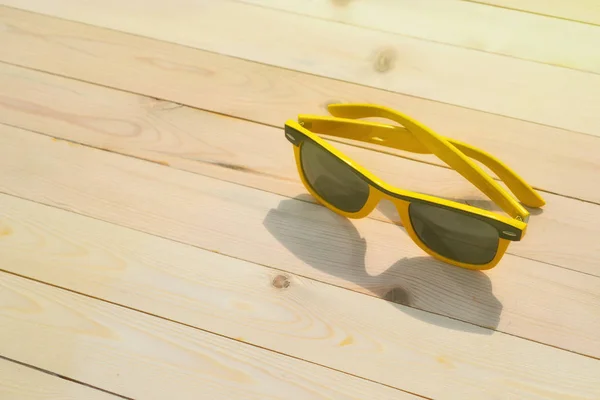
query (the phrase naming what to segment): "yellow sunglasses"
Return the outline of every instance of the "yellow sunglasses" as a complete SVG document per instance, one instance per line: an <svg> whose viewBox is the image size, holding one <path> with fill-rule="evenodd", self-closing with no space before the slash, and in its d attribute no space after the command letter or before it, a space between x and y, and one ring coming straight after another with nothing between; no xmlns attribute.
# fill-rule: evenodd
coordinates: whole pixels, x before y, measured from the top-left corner
<svg viewBox="0 0 600 400"><path fill-rule="evenodd" d="M362 218L368 215L382 199L388 199L396 205L402 223L412 240L422 249L435 258L460 267L479 270L491 269L499 262L511 241L519 241L524 237L530 213L501 186L470 159L481 162L497 175L523 204L532 207L540 207L546 204L539 194L511 169L490 154L461 142L440 135L416 121L390 108L368 104L332 104L327 107L333 117L299 115L298 121L288 120L285 125L285 136L293 144L298 171L305 187L319 202L338 214L350 218ZM317 134L321 134L365 142L416 153L434 154L470 181L511 217L506 216L468 205L432 196L400 189L385 183L336 149ZM403 126L355 120L370 117L377 117L391 120Z"/></svg>

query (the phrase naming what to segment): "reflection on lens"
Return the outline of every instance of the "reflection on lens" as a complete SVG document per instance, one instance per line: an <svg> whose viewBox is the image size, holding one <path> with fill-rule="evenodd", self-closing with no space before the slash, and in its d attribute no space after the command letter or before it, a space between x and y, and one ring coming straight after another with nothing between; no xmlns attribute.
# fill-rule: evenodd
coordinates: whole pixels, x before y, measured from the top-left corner
<svg viewBox="0 0 600 400"><path fill-rule="evenodd" d="M496 254L499 242L498 231L491 225L483 221L463 213L425 203L416 203L410 203L409 212L412 226L417 235L424 244L436 253L449 259L463 263L477 265L483 265L492 261Z"/></svg>
<svg viewBox="0 0 600 400"><path fill-rule="evenodd" d="M369 195L369 184L354 172L352 168L342 161L317 144L309 140L302 142L300 153L301 164L306 180L315 192L327 202L341 210L351 213L358 212L365 204Z"/></svg>

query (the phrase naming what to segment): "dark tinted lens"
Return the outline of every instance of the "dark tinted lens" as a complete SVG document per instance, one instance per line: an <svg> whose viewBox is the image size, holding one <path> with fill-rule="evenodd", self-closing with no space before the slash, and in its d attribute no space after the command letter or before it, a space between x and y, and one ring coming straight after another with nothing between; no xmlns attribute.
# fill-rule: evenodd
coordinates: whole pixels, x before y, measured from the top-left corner
<svg viewBox="0 0 600 400"><path fill-rule="evenodd" d="M498 231L490 224L459 212L423 203L411 203L409 207L409 213L412 225L417 235L425 245L435 252L445 257L459 262L476 265L488 264L495 257L499 241Z"/></svg>
<svg viewBox="0 0 600 400"><path fill-rule="evenodd" d="M352 168L320 146L309 140L305 140L301 147L301 163L304 174L308 182L315 192L332 205L346 212L357 212L363 207L367 200L369 195L369 185L354 172Z"/></svg>

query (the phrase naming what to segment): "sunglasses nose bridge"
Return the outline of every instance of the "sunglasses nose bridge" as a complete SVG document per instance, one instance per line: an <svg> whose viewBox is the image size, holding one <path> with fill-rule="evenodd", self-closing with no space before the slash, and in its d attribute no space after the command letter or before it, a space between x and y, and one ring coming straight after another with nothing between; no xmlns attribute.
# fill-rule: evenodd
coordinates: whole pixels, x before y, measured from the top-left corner
<svg viewBox="0 0 600 400"><path fill-rule="evenodd" d="M365 205L363 208L364 213L368 214L374 210L379 204L384 197L384 193L383 193L373 186L369 184L369 196Z"/></svg>
<svg viewBox="0 0 600 400"><path fill-rule="evenodd" d="M392 202L395 208L398 215L399 222L401 225L406 227L410 223L409 218L409 214L408 210L409 208L410 202L402 199L400 199L391 195L386 195L385 198L391 202Z"/></svg>

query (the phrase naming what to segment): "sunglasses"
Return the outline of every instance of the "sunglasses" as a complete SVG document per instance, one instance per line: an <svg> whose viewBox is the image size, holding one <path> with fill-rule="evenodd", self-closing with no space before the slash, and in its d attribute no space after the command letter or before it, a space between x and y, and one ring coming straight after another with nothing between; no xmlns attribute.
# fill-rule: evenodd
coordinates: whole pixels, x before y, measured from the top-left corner
<svg viewBox="0 0 600 400"><path fill-rule="evenodd" d="M298 171L305 187L320 203L340 215L350 218L362 218L368 215L382 199L389 199L397 208L402 224L413 241L424 251L437 259L456 266L478 270L490 269L499 262L511 241L520 241L525 235L529 213L521 203L531 207L541 207L546 203L538 193L506 165L488 153L464 143L440 135L416 121L390 108L368 104L332 104L327 107L333 117L299 115L298 121L288 120L285 125L285 136L293 144ZM396 188L382 181L321 138L320 134L369 143L421 154L434 154L472 183L510 216L506 216L458 202ZM519 201L514 198L472 160L480 161L502 180ZM391 125L357 119L371 117L385 118L401 125Z"/></svg>

